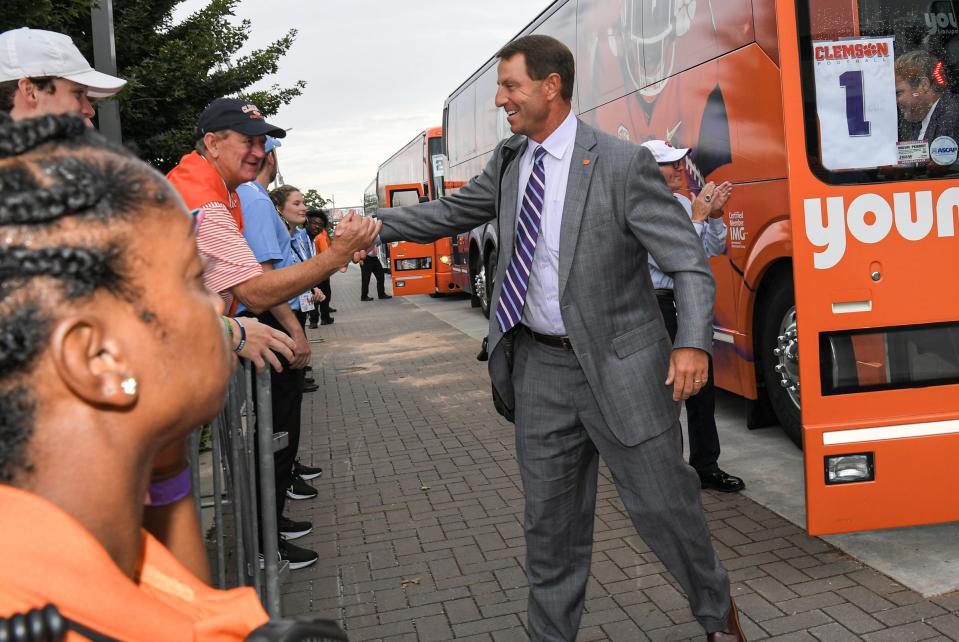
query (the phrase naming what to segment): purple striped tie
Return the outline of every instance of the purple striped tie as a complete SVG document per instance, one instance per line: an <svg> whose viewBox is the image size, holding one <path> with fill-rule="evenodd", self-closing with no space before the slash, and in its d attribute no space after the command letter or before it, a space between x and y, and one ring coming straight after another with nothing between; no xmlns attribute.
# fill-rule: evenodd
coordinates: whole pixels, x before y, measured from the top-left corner
<svg viewBox="0 0 959 642"><path fill-rule="evenodd" d="M536 243L538 238L545 193L545 174L543 162L546 151L541 145L534 150L534 163L526 188L517 224L513 255L508 266L502 286L496 314L496 318L504 333L516 326L522 318Z"/></svg>

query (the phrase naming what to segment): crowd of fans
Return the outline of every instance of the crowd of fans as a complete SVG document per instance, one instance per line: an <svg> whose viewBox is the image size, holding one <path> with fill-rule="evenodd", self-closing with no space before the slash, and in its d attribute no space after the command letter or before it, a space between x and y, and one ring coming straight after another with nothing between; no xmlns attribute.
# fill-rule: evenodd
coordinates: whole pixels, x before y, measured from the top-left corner
<svg viewBox="0 0 959 642"><path fill-rule="evenodd" d="M316 563L318 554L289 542L312 531L312 524L285 516L286 502L318 495L308 482L323 471L297 459L303 394L318 389L309 374L311 348L305 329L334 323L330 276L353 262L362 263L362 300L369 301L369 276L375 276L378 298L387 298L375 247L381 224L355 214L340 221L331 239L324 212L308 210L302 190L288 184L270 190L278 175L277 151L287 131L266 121L256 104L239 98L217 98L198 116L195 145L165 177L120 147L107 142L92 129L93 100L121 92L126 81L93 70L67 35L24 28L0 34L0 517L18 527L0 529L0 547L8 556L0 571L0 616L55 603L76 628L123 640L241 639L268 619L252 589L221 591L210 587L210 571L194 503L186 454L188 433L219 413L236 354L271 370L273 430L287 432L289 445L275 454L275 501L281 557L295 570ZM926 53L903 54L895 67L903 140L924 140L955 128L959 111L941 73L941 63ZM703 410L702 448L690 434L702 486L736 493L744 482L721 471L711 398L704 395L686 408ZM701 198L683 203L708 252L718 254L726 243L721 211L732 187L708 184ZM667 181L680 174L687 151L656 140L648 144ZM656 294L672 335L677 324L671 279L660 271Z"/></svg>
<svg viewBox="0 0 959 642"><path fill-rule="evenodd" d="M211 589L209 568L194 503L186 454L187 435L219 412L236 353L272 371L274 430L289 433L289 445L274 455L281 554L294 570L316 562L317 554L288 543L313 527L283 516L285 500L317 496L306 480L323 472L297 460L301 404L311 352L304 330L308 314L329 297L329 277L352 262L362 261L380 228L371 218L351 217L341 221L332 240L316 225L310 237L302 192L288 185L266 192L276 175L276 148L287 132L267 122L252 102L230 98L215 99L198 118L195 146L166 177L94 132L92 99L113 96L126 82L93 70L68 36L25 28L0 34L0 459L0 516L19 527L0 529L0 543L13 561L0 568L0 616L55 603L75 631L93 631L109 640L241 639L268 619L251 589ZM333 323L326 306L322 322Z"/></svg>

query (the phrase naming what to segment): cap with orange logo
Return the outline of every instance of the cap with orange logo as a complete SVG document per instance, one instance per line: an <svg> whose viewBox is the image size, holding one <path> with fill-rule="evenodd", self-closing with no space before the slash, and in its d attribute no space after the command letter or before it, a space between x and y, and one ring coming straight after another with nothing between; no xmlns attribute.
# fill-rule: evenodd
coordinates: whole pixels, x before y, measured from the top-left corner
<svg viewBox="0 0 959 642"><path fill-rule="evenodd" d="M200 115L196 135L197 139L207 133L225 130L230 130L247 135L267 135L282 139L286 134L285 130L267 122L256 105L250 101L232 98L218 98L211 102Z"/></svg>

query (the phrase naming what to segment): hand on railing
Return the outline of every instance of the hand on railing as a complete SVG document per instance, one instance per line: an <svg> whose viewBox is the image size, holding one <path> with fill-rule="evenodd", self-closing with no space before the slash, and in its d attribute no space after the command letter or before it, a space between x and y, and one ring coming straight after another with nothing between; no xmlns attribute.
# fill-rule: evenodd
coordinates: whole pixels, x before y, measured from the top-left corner
<svg viewBox="0 0 959 642"><path fill-rule="evenodd" d="M234 333L234 348L240 357L250 360L259 371L264 371L267 362L278 372L282 372L283 368L276 354L282 355L289 362L293 360L295 343L293 339L284 333L260 322L256 319L251 317L244 317L240 319L232 319L233 323L241 324L246 336L245 343L240 347L238 339L241 333Z"/></svg>

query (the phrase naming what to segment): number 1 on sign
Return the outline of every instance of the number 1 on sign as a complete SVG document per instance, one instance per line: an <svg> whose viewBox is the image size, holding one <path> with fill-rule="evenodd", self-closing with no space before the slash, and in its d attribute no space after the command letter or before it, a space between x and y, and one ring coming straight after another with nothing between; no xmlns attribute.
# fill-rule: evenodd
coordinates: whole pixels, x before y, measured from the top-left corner
<svg viewBox="0 0 959 642"><path fill-rule="evenodd" d="M865 120L865 109L862 71L856 70L843 72L839 77L839 83L846 91L846 115L848 132L849 136L869 136L871 132L871 123Z"/></svg>

